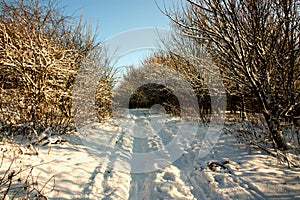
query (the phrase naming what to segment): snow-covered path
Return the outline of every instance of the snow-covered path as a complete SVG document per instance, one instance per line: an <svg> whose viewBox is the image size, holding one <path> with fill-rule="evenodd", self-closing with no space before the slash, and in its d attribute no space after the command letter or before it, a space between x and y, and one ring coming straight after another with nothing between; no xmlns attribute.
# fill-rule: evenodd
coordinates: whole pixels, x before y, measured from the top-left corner
<svg viewBox="0 0 300 200"><path fill-rule="evenodd" d="M126 120L126 127L122 121L115 120L101 124L94 124L86 129L87 139L73 135L65 136L66 143L38 147L39 155L34 156L19 154L13 163L12 168L35 166L32 172L33 176L37 178L41 187L46 184L44 191L50 199L165 199L295 199L300 198L300 168L289 169L279 164L275 158L265 155L254 149L250 151L245 145L238 143L233 135L222 134L218 142L209 155L204 158L198 158L198 152L205 135L205 127L198 131L189 148L185 150L180 158L161 169L144 173L132 173L132 166L136 167L131 160L135 152L144 153L158 151L168 152L166 145L173 139L178 119L164 116L155 115L151 120L158 120L154 123L143 117L133 117L131 121ZM1 174L7 169L13 156L13 148L9 151L5 151ZM136 127L144 127L143 132L136 132ZM7 144L1 144L2 149L9 148ZM55 182L49 179L53 174L55 178ZM165 121L164 125L160 125L160 121Z"/></svg>

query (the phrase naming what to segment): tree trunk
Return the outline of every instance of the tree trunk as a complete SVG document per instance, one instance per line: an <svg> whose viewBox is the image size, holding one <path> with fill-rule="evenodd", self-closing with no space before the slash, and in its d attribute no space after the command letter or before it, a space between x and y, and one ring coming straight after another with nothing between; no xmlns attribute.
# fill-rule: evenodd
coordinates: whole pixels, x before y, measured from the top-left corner
<svg viewBox="0 0 300 200"><path fill-rule="evenodd" d="M243 122L244 121L247 119L246 109L245 105L246 107L245 100L245 96L243 92L242 94L241 101L242 99L241 106L241 112L240 114Z"/></svg>
<svg viewBox="0 0 300 200"><path fill-rule="evenodd" d="M274 115L266 113L264 115L272 138L274 143L275 143L277 149L282 150L287 150L287 145L283 135L281 131L280 123L279 119L279 115L278 117Z"/></svg>

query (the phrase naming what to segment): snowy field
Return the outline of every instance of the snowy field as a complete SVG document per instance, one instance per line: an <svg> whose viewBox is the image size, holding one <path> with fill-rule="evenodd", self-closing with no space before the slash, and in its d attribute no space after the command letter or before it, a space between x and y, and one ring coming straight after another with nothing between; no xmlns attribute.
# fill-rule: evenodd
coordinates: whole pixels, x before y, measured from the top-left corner
<svg viewBox="0 0 300 200"><path fill-rule="evenodd" d="M119 119L111 120L101 124L93 124L85 128L82 134L62 136L52 136L38 145L29 152L37 151L39 155L33 155L21 148L7 142L1 144L2 157L1 168L1 178L11 165L10 171L22 169L23 173L13 178L20 179L20 184L15 184L10 187L18 187L30 174L32 179L37 180L36 187L51 199L147 199L151 200L158 199L300 199L300 168L290 168L279 163L276 158L252 148L238 142L234 135L222 133L218 141L208 155L203 158L199 158L198 154L206 134L208 128L194 121L186 122L194 128L197 123L198 131L194 134L184 133L191 143L185 141L180 144L178 149L170 147L182 125L180 119L162 114L150 113L151 119L149 121L149 113L145 115L146 110L140 110L129 119ZM151 157L151 152L158 154L160 159ZM177 152L184 152L177 158ZM140 169L148 172L137 173ZM141 155L148 155L143 158L137 156Z"/></svg>

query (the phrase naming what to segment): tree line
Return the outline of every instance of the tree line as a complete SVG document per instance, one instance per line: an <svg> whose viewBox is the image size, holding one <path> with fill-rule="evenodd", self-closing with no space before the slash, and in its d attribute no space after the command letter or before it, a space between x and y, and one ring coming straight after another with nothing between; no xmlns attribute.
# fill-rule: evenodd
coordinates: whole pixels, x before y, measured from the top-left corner
<svg viewBox="0 0 300 200"><path fill-rule="evenodd" d="M146 59L143 64L148 70L151 65L165 65L181 73L189 83L197 96L201 117L208 116L210 107L210 95L223 95L213 77L205 75L219 70L225 86L228 103L228 110L233 111L240 110L244 118L249 112L262 113L269 130L267 134L275 148L283 150L288 148L282 128L283 121L288 118L299 128L299 95L300 91L299 44L300 37L299 28L299 2L295 0L186 0L162 11L170 20L174 34L164 41L166 51L155 54ZM99 120L112 116L112 90L115 71L110 68L109 59L103 57L104 48L96 41L97 34L93 28L79 18L64 15L57 1L19 0L1 0L0 33L0 110L1 132L6 132L14 130L24 132L40 132L49 127L54 127L63 131L74 124L72 108L72 94L75 78L82 63L87 62L86 58L92 59L93 65L101 70L99 79L95 80L98 84L95 97ZM207 82L213 85L215 90L208 92ZM140 104L133 99L131 106ZM140 70L132 70L133 75ZM145 87L148 91L152 91L149 87Z"/></svg>

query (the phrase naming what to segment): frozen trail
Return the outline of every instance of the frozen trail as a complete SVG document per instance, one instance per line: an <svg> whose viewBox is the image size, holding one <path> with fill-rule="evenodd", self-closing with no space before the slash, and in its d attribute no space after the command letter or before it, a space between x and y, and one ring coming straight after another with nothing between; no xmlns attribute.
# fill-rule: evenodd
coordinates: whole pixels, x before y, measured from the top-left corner
<svg viewBox="0 0 300 200"><path fill-rule="evenodd" d="M204 169L206 161L197 159L197 154L202 141L205 135L205 129L199 129L198 133L192 144L178 160L161 169L152 172L142 173L131 173L132 165L137 163L132 163L132 157L133 153L144 153L161 151L165 153L164 158L167 159L170 152L164 147L171 141L178 131L178 124L179 120L173 117L160 115L148 115L148 111L142 110L136 110L130 118L114 120L108 123L95 125L91 131L97 133L93 141L101 142L100 147L95 153L101 157L100 166L96 168L91 178L89 199L99 198L104 199L203 199L220 198L224 199L251 196L242 186L242 184L236 183L237 179L232 178L227 174L221 174L216 178L213 172ZM227 188L238 188L238 192L231 194L232 190L226 191ZM223 191L218 189L224 187Z"/></svg>
<svg viewBox="0 0 300 200"><path fill-rule="evenodd" d="M85 130L86 134L93 139L84 142L87 147L92 146L92 149L87 150L92 153L99 165L94 170L90 178L89 186L82 192L85 193L85 198L90 199L129 199L131 176L130 172L131 170L130 162L132 154L133 144L133 136L129 132L132 128L128 123L126 127L120 127L113 123L99 124L94 124ZM97 143L93 147L93 143Z"/></svg>

